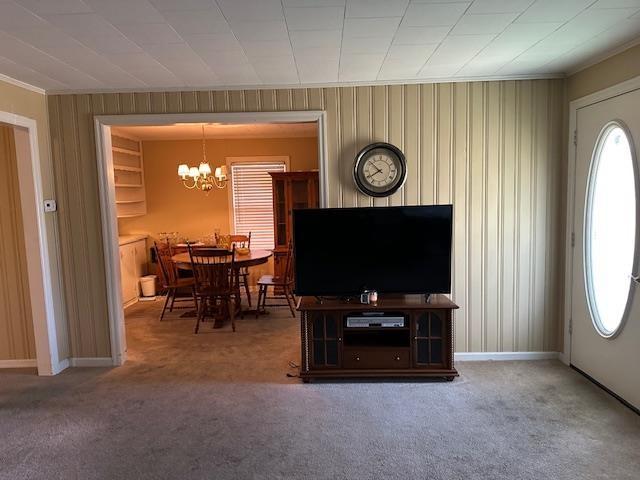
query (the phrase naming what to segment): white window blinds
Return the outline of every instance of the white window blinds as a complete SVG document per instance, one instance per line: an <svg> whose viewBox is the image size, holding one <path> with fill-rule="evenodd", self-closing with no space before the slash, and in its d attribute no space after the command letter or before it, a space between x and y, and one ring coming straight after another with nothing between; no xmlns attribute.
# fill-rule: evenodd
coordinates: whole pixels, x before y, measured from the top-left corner
<svg viewBox="0 0 640 480"><path fill-rule="evenodd" d="M231 165L231 181L233 204L234 232L238 234L248 235L251 231L251 248L264 249L274 249L274 229L272 179L268 172L285 172L285 164L281 162L265 162L263 163L235 163Z"/></svg>

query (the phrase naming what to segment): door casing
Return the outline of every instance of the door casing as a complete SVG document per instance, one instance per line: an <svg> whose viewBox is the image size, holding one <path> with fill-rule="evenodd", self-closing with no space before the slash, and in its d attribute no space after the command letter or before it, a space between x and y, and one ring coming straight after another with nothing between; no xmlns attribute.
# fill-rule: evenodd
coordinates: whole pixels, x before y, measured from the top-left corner
<svg viewBox="0 0 640 480"><path fill-rule="evenodd" d="M576 166L577 156L577 118L578 110L587 106L595 104L635 90L640 89L640 76L634 78L570 102L569 113L568 163L567 168L567 215L565 239L565 281L564 288L565 298L563 319L564 320L563 350L559 356L560 360L568 366L571 361L572 308L572 285L574 281L583 281L573 278L573 250L575 241L574 228L576 215L582 215L582 212L575 212Z"/></svg>

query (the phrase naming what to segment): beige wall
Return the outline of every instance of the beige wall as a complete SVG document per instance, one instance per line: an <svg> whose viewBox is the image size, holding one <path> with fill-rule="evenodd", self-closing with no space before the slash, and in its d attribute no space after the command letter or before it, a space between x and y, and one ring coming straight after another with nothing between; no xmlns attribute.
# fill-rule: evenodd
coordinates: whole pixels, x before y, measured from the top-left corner
<svg viewBox="0 0 640 480"><path fill-rule="evenodd" d="M560 268L562 264L560 199L563 187L562 168L564 80L519 81L302 89L100 94L49 96L49 105L61 218L62 255L67 266L65 274L73 356L109 356L108 328L93 124L93 115L102 114L304 110L323 110L327 111L329 206L424 204L453 202L455 206L455 229L453 299L462 306L456 315L456 351L553 351L558 349ZM353 186L351 170L356 152L369 142L385 139L399 146L407 154L409 174L405 187L388 199L373 200L358 193Z"/></svg>
<svg viewBox="0 0 640 480"><path fill-rule="evenodd" d="M176 173L178 164L198 165L202 157L202 145L200 140L183 140L179 141L143 141L147 211L145 216L118 219L120 234L144 233L155 239L159 232L176 231L182 236L195 240L206 235L212 235L215 228L219 228L222 233L231 233L229 210L229 188L215 189L207 196L202 191L185 189ZM317 153L318 149L317 138L291 138L289 139L216 139L207 141L207 158L212 167L225 164L225 157L260 156L290 156L290 170L303 170L318 169Z"/></svg>
<svg viewBox="0 0 640 480"><path fill-rule="evenodd" d="M636 45L614 56L610 57L575 74L567 77L567 92L568 100L571 101L614 85L638 76L640 76L640 45Z"/></svg>
<svg viewBox="0 0 640 480"><path fill-rule="evenodd" d="M42 94L0 81L0 111L8 112L35 120L37 125L38 135L38 147L41 167L42 181L42 187L44 198L55 198L55 188L52 162L50 152L50 144L49 127L46 97ZM51 273L53 277L53 292L55 313L57 321L57 335L59 358L63 359L69 356L69 343L64 301L56 300L62 298L62 275L60 268L57 217L57 213L45 215Z"/></svg>
<svg viewBox="0 0 640 480"><path fill-rule="evenodd" d="M35 359L35 349L34 332L28 281L25 245L20 198L16 147L13 127L0 125L0 360Z"/></svg>

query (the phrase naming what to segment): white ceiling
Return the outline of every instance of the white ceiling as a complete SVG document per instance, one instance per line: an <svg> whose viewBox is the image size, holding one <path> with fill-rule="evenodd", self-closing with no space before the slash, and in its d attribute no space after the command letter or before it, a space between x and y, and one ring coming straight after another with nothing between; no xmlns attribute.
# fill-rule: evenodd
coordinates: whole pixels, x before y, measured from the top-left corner
<svg viewBox="0 0 640 480"><path fill-rule="evenodd" d="M300 123L232 124L209 123L205 124L205 138L210 139L228 139L303 138L317 137L317 122L301 122ZM152 140L190 140L202 138L202 123L190 123L188 124L181 124L157 126L138 126L112 127L112 134L119 134L145 141Z"/></svg>
<svg viewBox="0 0 640 480"><path fill-rule="evenodd" d="M49 91L124 90L358 83L531 76L560 74L640 37L640 0L183 0L0 0L0 74Z"/></svg>

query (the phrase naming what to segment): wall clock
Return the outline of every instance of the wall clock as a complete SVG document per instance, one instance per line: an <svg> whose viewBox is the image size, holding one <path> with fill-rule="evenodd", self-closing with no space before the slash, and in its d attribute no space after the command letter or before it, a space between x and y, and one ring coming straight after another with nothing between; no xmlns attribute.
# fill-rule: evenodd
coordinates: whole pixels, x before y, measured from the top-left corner
<svg viewBox="0 0 640 480"><path fill-rule="evenodd" d="M393 194L404 184L407 172L405 156L396 146L386 143L381 142L368 145L359 152L355 160L353 174L356 187L364 194L375 197L384 197Z"/></svg>

